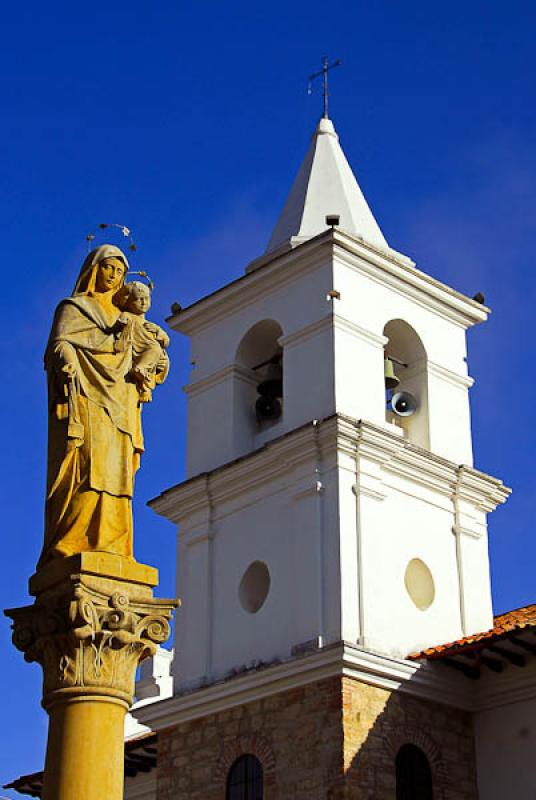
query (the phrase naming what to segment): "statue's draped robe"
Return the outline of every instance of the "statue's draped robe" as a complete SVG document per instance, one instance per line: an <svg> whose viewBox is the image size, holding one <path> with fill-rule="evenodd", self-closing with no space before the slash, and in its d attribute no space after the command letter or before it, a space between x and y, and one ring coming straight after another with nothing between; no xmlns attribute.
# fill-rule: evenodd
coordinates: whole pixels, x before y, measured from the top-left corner
<svg viewBox="0 0 536 800"><path fill-rule="evenodd" d="M49 435L45 540L40 566L54 556L65 556L89 550L103 550L132 558L132 514L131 503L134 479L143 445L139 397L135 384L126 379L132 364L131 336L116 337L112 331L120 312L105 308L92 296L87 294L66 299L58 306L45 357L49 389ZM62 369L67 363L74 366L76 374L72 379Z"/></svg>

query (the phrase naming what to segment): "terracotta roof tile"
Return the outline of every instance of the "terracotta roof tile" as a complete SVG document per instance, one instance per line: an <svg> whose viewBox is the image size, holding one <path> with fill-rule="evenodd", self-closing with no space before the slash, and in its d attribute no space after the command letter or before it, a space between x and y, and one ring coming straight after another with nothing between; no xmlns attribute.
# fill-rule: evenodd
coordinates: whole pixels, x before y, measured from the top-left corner
<svg viewBox="0 0 536 800"><path fill-rule="evenodd" d="M507 612L494 618L494 625L491 629L471 635L449 643L437 645L409 655L409 660L430 660L439 659L472 649L479 649L494 641L503 637L510 633L528 628L536 628L536 604L523 607Z"/></svg>

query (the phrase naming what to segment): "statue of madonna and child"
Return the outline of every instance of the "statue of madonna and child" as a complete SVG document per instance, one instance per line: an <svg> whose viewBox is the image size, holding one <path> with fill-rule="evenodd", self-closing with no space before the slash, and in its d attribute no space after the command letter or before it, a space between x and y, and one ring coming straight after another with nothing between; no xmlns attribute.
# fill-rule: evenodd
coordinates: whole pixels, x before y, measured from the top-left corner
<svg viewBox="0 0 536 800"><path fill-rule="evenodd" d="M82 266L72 295L61 301L56 311L45 355L49 398L49 419L45 539L38 569L55 559L89 551L102 551L133 559L132 502L134 479L144 449L141 420L142 405L151 400L153 388L165 380L169 367L167 352L169 337L159 326L144 319L151 302L151 288L140 281L125 282L129 266L126 257L118 247L106 243L89 253Z"/></svg>

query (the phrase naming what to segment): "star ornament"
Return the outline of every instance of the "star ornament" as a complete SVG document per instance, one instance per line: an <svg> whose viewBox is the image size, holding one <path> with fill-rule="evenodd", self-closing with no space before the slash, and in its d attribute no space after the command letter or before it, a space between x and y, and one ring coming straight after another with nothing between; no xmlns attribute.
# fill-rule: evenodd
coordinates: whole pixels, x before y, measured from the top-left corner
<svg viewBox="0 0 536 800"><path fill-rule="evenodd" d="M137 248L133 240L131 229L125 225L117 223L100 223L97 229L87 234L86 239L89 244L95 239L95 234L99 231L104 231L111 228L115 229L123 235L123 237L129 239L129 244L128 248L131 252L135 252Z"/></svg>

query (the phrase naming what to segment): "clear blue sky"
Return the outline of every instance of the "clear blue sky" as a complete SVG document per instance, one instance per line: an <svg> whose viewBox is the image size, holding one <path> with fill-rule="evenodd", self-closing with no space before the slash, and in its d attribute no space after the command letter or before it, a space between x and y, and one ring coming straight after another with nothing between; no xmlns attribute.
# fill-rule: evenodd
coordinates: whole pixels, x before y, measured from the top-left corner
<svg viewBox="0 0 536 800"><path fill-rule="evenodd" d="M472 396L476 467L501 477L515 490L510 502L491 518L490 540L495 606L498 612L534 601L533 473L535 442L534 264L536 257L536 156L535 51L536 7L535 2L486 0L430 4L421 0L363 2L184 2L44 3L32 0L3 7L0 55L0 208L3 276L2 403L3 432L1 498L3 513L1 607L26 603L26 580L33 570L41 544L46 435L46 401L42 354L56 301L70 292L85 251L84 235L101 221L126 223L133 230L139 249L135 262L157 280L152 318L162 321L174 299L184 305L241 274L246 263L263 250L321 110L319 92L307 97L306 79L325 53L345 63L333 75L331 110L343 146L390 245L414 258L420 268L470 295L482 290L494 310L489 323L470 332L469 367L476 381ZM136 488L136 556L161 568L161 594L174 594L174 529L144 507L145 501L183 476L187 347L176 335L172 345L173 372L144 417L148 451ZM0 628L3 722L1 729L0 782L41 767L46 733L46 715L39 710L40 668L26 664L10 644L8 620Z"/></svg>

